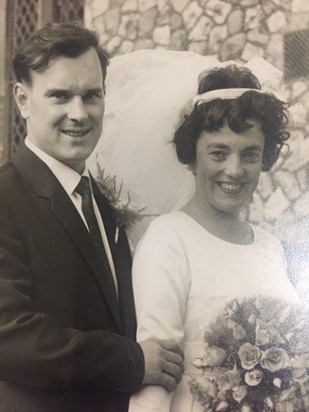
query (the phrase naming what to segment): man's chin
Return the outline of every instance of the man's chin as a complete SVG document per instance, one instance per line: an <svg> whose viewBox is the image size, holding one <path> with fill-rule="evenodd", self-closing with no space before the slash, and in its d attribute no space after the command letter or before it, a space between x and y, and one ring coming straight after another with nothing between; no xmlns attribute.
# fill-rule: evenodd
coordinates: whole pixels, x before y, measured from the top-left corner
<svg viewBox="0 0 309 412"><path fill-rule="evenodd" d="M85 167L86 161L87 160L83 157L79 159L77 157L73 157L71 158L65 158L59 161L68 167L74 170L78 173L82 173Z"/></svg>

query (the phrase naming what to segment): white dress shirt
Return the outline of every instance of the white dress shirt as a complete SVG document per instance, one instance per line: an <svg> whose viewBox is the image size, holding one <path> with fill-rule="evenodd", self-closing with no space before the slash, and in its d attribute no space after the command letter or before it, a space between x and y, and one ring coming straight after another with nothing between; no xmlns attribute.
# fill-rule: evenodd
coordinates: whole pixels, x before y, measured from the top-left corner
<svg viewBox="0 0 309 412"><path fill-rule="evenodd" d="M70 198L80 215L89 232L89 229L87 223L82 211L82 199L81 195L75 192L75 190L81 178L81 175L71 168L69 167L45 153L26 137L25 141L25 145L33 152L47 165L58 180ZM92 197L95 215L97 219L103 242L114 281L117 295L118 293L118 288L116 274L113 260L104 225L101 215L92 192ZM89 170L85 168L82 175L89 177Z"/></svg>

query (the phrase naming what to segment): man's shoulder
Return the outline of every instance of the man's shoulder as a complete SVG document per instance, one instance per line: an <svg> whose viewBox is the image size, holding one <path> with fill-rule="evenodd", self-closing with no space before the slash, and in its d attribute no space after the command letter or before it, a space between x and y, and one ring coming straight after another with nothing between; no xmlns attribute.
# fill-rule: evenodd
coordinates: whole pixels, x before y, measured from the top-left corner
<svg viewBox="0 0 309 412"><path fill-rule="evenodd" d="M10 160L6 162L0 166L0 171L1 175L2 173L7 171L8 170L13 168L14 166L12 162L12 160L11 162Z"/></svg>
<svg viewBox="0 0 309 412"><path fill-rule="evenodd" d="M0 184L2 184L6 183L8 179L10 179L19 174L15 166L12 161L7 161L6 163L0 166Z"/></svg>
<svg viewBox="0 0 309 412"><path fill-rule="evenodd" d="M25 178L19 170L15 165L13 161L8 161L8 162L0 166L0 193L1 193L5 192L6 194L15 192L16 191L20 190L23 185L24 187Z"/></svg>

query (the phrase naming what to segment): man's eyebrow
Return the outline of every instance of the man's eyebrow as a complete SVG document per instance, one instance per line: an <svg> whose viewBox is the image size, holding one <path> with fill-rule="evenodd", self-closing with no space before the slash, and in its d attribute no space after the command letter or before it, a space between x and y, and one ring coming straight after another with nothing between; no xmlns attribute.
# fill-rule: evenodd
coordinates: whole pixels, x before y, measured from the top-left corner
<svg viewBox="0 0 309 412"><path fill-rule="evenodd" d="M46 90L45 94L46 96L57 93L64 93L69 95L74 94L71 90L67 89L59 88L52 88L47 90ZM83 94L92 93L103 93L104 90L103 87L96 87L98 88L94 88L86 89Z"/></svg>
<svg viewBox="0 0 309 412"><path fill-rule="evenodd" d="M96 88L86 89L85 93L90 93L88 92L93 93L102 93L104 89L102 88L104 87L100 87Z"/></svg>
<svg viewBox="0 0 309 412"><path fill-rule="evenodd" d="M70 94L71 92L69 90L61 88L52 88L47 90L45 90L47 91L43 94L47 96L55 93L63 93Z"/></svg>

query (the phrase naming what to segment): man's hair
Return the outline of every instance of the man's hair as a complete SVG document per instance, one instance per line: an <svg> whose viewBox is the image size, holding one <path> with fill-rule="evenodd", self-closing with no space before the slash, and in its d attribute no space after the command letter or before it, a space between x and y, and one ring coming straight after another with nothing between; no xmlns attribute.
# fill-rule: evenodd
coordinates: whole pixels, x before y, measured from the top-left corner
<svg viewBox="0 0 309 412"><path fill-rule="evenodd" d="M236 133L241 133L251 128L250 119L260 121L265 139L262 168L263 172L269 170L278 158L281 149L285 141L289 138L290 134L287 130L289 116L286 103L282 102L273 95L268 93L258 93L253 90L260 90L260 84L257 78L246 68L239 68L234 65L215 69L199 78L199 94L218 89L239 88L252 88L236 99L217 99L204 103L196 104L192 112L184 121L175 133L173 141L175 145L178 158L181 163L194 165L196 158L196 147L197 141L203 131L213 132L221 129L226 124Z"/></svg>
<svg viewBox="0 0 309 412"><path fill-rule="evenodd" d="M103 80L105 79L107 66L109 62L109 56L106 50L100 46L98 36L95 31L88 30L79 24L70 22L71 23L49 23L44 26L33 34L26 42L22 48L17 52L13 62L13 66L16 77L18 81L31 84L32 80L31 71L41 72L45 70L51 60L59 56L63 56L71 58L78 57L93 47L97 53L102 68Z"/></svg>

